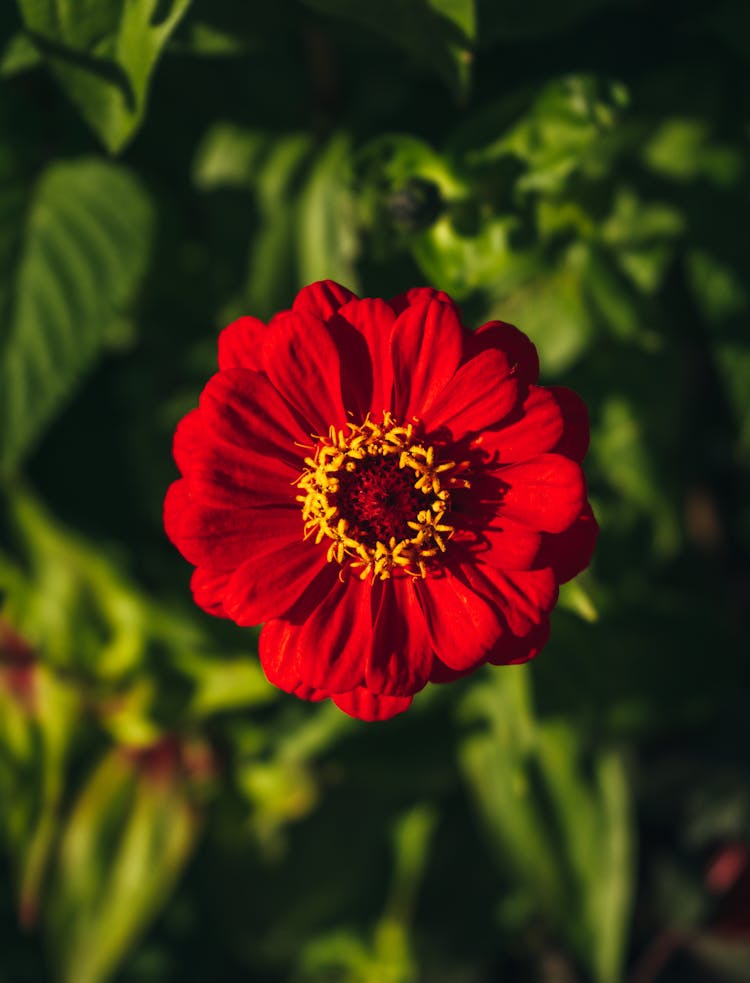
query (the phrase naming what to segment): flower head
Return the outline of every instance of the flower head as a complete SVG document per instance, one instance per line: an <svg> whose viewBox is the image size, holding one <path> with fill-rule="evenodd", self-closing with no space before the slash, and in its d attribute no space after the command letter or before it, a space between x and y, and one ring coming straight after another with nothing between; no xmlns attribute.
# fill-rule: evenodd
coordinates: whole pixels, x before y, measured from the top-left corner
<svg viewBox="0 0 750 983"><path fill-rule="evenodd" d="M471 333L462 326L459 310L446 294L428 288L412 290L392 300L360 299L340 285L324 280L300 291L291 310L276 315L268 325L247 316L228 326L219 337L219 372L208 381L197 408L180 421L173 448L182 477L170 487L165 504L165 526L170 539L196 568L191 582L195 600L205 610L247 626L264 622L259 654L267 679L284 690L311 701L330 697L343 711L362 719L385 719L403 711L427 682L447 682L484 665L526 662L545 644L559 585L589 564L597 533L580 464L589 443L585 405L569 389L537 387L538 361L533 343L513 326L495 320Z"/></svg>

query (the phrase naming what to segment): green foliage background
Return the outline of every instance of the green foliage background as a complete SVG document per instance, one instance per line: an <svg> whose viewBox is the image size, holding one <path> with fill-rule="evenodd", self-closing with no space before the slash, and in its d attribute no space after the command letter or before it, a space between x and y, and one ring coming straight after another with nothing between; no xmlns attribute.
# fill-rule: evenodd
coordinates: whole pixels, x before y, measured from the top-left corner
<svg viewBox="0 0 750 983"><path fill-rule="evenodd" d="M205 0L17 0L0 8L0 982L82 983L240 980L363 983L750 981L750 910L730 934L721 925L734 895L712 895L704 875L717 850L750 840L746 643L750 600L750 415L749 252L750 10L744 0L570 0L278 0L271 4ZM593 569L563 590L550 645L531 667L492 670L420 695L406 717L371 726L279 694L266 683L255 656L257 634L202 615L189 601L189 569L163 537L160 516L174 427L214 368L217 330L243 312L263 317L288 306L298 287L326 276L369 295L389 296L422 282L450 291L472 325L495 316L518 324L539 346L545 382L574 386L591 407L590 491L603 530Z"/></svg>

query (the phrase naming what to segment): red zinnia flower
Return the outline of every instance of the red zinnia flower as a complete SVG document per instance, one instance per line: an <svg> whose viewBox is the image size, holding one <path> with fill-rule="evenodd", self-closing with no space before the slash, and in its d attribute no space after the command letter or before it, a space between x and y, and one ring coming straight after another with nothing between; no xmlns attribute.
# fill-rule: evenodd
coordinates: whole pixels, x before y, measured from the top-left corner
<svg viewBox="0 0 750 983"><path fill-rule="evenodd" d="M340 285L326 280L303 289L292 306L266 324L247 316L226 327L219 339L219 372L210 379L196 408L179 423L173 453L183 477L170 487L164 506L168 537L196 568L191 583L196 602L205 610L248 627L264 621L259 656L268 679L284 690L311 701L330 697L343 711L362 719L385 719L405 710L425 683L450 681L484 664L523 663L545 644L559 585L588 565L598 530L588 503L580 463L589 445L587 414L581 399L566 389L537 387L538 361L534 345L512 325L491 321L472 334L462 326L458 309L446 294L425 287L391 300L360 299Z"/></svg>

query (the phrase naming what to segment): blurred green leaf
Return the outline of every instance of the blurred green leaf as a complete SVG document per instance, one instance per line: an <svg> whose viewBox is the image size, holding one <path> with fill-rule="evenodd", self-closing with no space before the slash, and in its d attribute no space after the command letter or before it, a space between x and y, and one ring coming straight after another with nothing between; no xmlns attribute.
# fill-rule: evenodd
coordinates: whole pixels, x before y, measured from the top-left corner
<svg viewBox="0 0 750 983"><path fill-rule="evenodd" d="M418 804L399 818L393 829L394 865L390 893L383 913L374 928L372 942L368 943L352 932L335 932L319 936L305 947L300 960L299 979L311 983L343 978L350 983L416 983L418 972L412 951L410 934L417 894L423 877L436 820L435 813L428 807Z"/></svg>
<svg viewBox="0 0 750 983"><path fill-rule="evenodd" d="M98 983L107 979L134 939L147 926L170 893L194 845L199 829L199 816L190 799L177 753L171 746L163 745L139 752L116 749L108 753L93 772L70 813L61 844L50 905L49 928L51 943L59 961L59 979L65 983Z"/></svg>
<svg viewBox="0 0 750 983"><path fill-rule="evenodd" d="M538 261L534 253L528 250L514 250L512 240L518 224L513 217L493 218L483 223L476 235L467 235L458 230L451 217L446 215L429 228L412 239L411 248L415 259L429 282L460 300L482 288L491 289L505 295L516 287L538 268Z"/></svg>
<svg viewBox="0 0 750 983"><path fill-rule="evenodd" d="M79 698L73 689L57 680L36 658L27 643L0 618L0 801L4 804L0 816L0 838L5 840L14 865L19 922L27 928L35 926L42 901L42 890L59 818L71 744L81 708Z"/></svg>
<svg viewBox="0 0 750 983"><path fill-rule="evenodd" d="M596 604L592 595L585 585L587 574L583 574L573 580L560 586L559 606L575 613L584 620L590 623L596 622L599 616Z"/></svg>
<svg viewBox="0 0 750 983"><path fill-rule="evenodd" d="M745 166L742 153L737 149L711 141L709 124L700 118L676 117L665 121L656 131L644 149L644 159L653 171L677 181L689 181L703 178L720 187L733 184L738 180Z"/></svg>
<svg viewBox="0 0 750 983"><path fill-rule="evenodd" d="M527 669L514 668L492 673L491 679L477 685L468 695L464 711L467 719L487 725L464 740L461 755L466 775L502 867L510 874L519 891L530 896L534 907L565 939L597 981L615 983L620 979L632 893L633 832L627 782L620 756L605 749L590 754L575 730L566 721L535 721L528 691L529 677Z"/></svg>
<svg viewBox="0 0 750 983"><path fill-rule="evenodd" d="M316 159L300 198L297 232L298 240L300 286L322 279L333 279L356 291L358 286L354 264L359 248L353 197L351 191L351 140L347 134L338 134L332 138Z"/></svg>
<svg viewBox="0 0 750 983"><path fill-rule="evenodd" d="M674 244L685 228L684 215L673 206L665 202L642 202L632 188L623 187L618 190L611 215L601 224L599 234L602 241L614 252L619 266L640 290L648 294L653 294L661 284L668 265L674 254Z"/></svg>
<svg viewBox="0 0 750 983"><path fill-rule="evenodd" d="M627 92L621 84L602 81L594 76L572 75L549 83L535 99L529 109L514 126L490 144L467 155L467 162L474 166L496 161L507 155L513 155L526 164L527 171L518 179L518 189L523 192L535 191L547 194L559 192L574 172L582 168L594 174L605 171L607 159L602 153L602 138L613 130L627 101Z"/></svg>
<svg viewBox="0 0 750 983"><path fill-rule="evenodd" d="M741 341L727 341L718 342L715 349L717 360L722 379L726 387L726 391L731 401L739 432L738 437L744 460L750 460L750 347Z"/></svg>
<svg viewBox="0 0 750 983"><path fill-rule="evenodd" d="M131 672L144 656L149 611L138 594L102 554L55 523L42 507L29 494L16 492L9 500L10 510L29 572L26 581L17 592L10 592L3 610L49 665L100 679L114 679Z"/></svg>
<svg viewBox="0 0 750 983"><path fill-rule="evenodd" d="M148 262L152 219L149 201L134 176L118 167L89 158L54 164L39 178L21 230L13 226L0 235L23 235L15 251L0 251L7 293L0 292L4 325L0 333L0 415L4 423L0 436L0 468L11 471L36 440L57 409L108 342L131 304ZM9 211L3 217L8 224L17 221L18 216Z"/></svg>
<svg viewBox="0 0 750 983"><path fill-rule="evenodd" d="M707 251L696 248L690 250L687 255L687 276L690 287L704 318L708 321L714 323L723 321L733 315L738 315L748 308L748 290L740 273Z"/></svg>
<svg viewBox="0 0 750 983"><path fill-rule="evenodd" d="M229 122L216 122L203 137L193 161L193 182L198 189L206 191L227 187L249 190L257 179L258 172L268 151L270 141L267 134L242 127Z"/></svg>
<svg viewBox="0 0 750 983"><path fill-rule="evenodd" d="M600 417L592 431L592 457L612 488L616 489L624 501L651 517L655 547L663 556L673 553L679 544L681 533L675 503L671 500L661 477L661 462L655 457L655 449L649 438L649 408L642 405L636 406L624 395L614 392L605 399L600 412Z"/></svg>
<svg viewBox="0 0 750 983"><path fill-rule="evenodd" d="M580 247L573 247L563 259L558 269L538 275L496 301L489 311L489 318L496 318L515 324L529 336L538 348L544 373L554 378L574 363L585 350L593 332L593 322L583 295L588 253Z"/></svg>
<svg viewBox="0 0 750 983"><path fill-rule="evenodd" d="M167 49L171 52L175 52L203 57L220 58L240 56L257 49L258 43L239 36L234 32L227 31L206 22L192 20L185 23L185 29L180 32L179 39L171 40Z"/></svg>
<svg viewBox="0 0 750 983"><path fill-rule="evenodd" d="M158 0L84 0L74 7L62 0L17 0L26 30L56 77L83 116L111 153L119 152L132 138L144 118L151 75L167 41L189 7L191 0L170 0L166 6Z"/></svg>
<svg viewBox="0 0 750 983"><path fill-rule="evenodd" d="M251 236L247 281L240 295L223 316L232 317L250 310L259 317L268 316L289 304L290 297L303 286L318 279L332 278L357 290L355 263L359 250L357 219L351 187L351 138L345 134L336 134L316 152L311 138L297 133L273 136L229 124L217 124L206 134L196 155L193 168L194 181L199 188L209 191L228 188L248 191L256 199L258 219Z"/></svg>
<svg viewBox="0 0 750 983"><path fill-rule="evenodd" d="M35 45L27 35L19 33L11 37L0 56L0 77L8 78L37 66L41 61L41 57Z"/></svg>
<svg viewBox="0 0 750 983"><path fill-rule="evenodd" d="M198 656L195 652L185 651L178 654L174 662L180 670L189 674L196 683L196 689L190 705L190 712L199 718L217 713L263 705L274 700L278 692L269 684L257 659L242 658L228 659L217 654Z"/></svg>

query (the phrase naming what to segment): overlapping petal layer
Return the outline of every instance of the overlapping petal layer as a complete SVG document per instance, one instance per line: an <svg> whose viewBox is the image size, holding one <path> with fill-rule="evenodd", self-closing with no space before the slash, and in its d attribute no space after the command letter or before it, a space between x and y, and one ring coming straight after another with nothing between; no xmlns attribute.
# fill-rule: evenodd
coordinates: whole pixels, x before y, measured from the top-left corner
<svg viewBox="0 0 750 983"><path fill-rule="evenodd" d="M250 316L234 321L219 337L219 371L206 385L198 406L180 422L174 438L174 456L182 476L168 490L164 511L166 533L195 569L191 583L195 600L204 610L248 626L265 621L258 653L269 682L305 700L330 699L345 712L362 720L384 720L404 711L425 684L452 681L484 664L516 664L534 657L545 643L558 586L589 564L598 532L580 464L589 443L585 404L570 390L537 386L538 359L532 342L513 326L493 321L472 334L463 327L457 306L442 292L420 287L392 300L360 299L340 285L325 280L301 291L291 308L265 324ZM404 543L375 541L380 528L400 530Z"/></svg>

